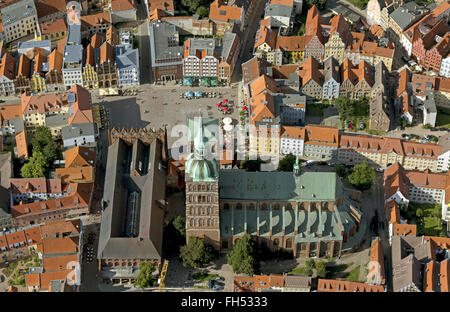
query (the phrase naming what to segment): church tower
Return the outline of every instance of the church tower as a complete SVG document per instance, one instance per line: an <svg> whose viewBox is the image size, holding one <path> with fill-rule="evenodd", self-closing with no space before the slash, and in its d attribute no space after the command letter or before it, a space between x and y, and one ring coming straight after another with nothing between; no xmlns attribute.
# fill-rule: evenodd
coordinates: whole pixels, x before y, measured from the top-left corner
<svg viewBox="0 0 450 312"><path fill-rule="evenodd" d="M215 249L219 250L220 246L219 206L219 188L218 184L219 172L219 165L217 159L206 159L205 154L205 143L208 143L208 139L204 134L204 123L202 117L194 117L193 127L188 130L194 133L194 150L187 158L185 166L186 198L186 237L187 241L192 236L204 238L206 244L212 245Z"/></svg>

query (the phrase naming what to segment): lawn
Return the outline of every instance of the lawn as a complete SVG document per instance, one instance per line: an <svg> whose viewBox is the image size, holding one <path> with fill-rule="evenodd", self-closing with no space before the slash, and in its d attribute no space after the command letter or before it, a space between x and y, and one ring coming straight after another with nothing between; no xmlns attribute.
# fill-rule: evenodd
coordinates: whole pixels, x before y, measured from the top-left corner
<svg viewBox="0 0 450 312"><path fill-rule="evenodd" d="M417 231L419 236L423 235L430 236L445 236L442 229L441 218L441 208L439 204L434 205L432 204L426 204L410 203L406 209L401 209L401 216L407 219L409 224L417 224ZM423 212L423 217L417 217L416 211L420 208Z"/></svg>
<svg viewBox="0 0 450 312"><path fill-rule="evenodd" d="M201 281L215 280L216 277L219 277L219 275L215 274L208 274L200 272L193 274L192 277L194 280Z"/></svg>
<svg viewBox="0 0 450 312"><path fill-rule="evenodd" d="M437 126L440 127L450 128L450 113L447 112L440 109L438 109L437 118L436 116Z"/></svg>
<svg viewBox="0 0 450 312"><path fill-rule="evenodd" d="M306 270L306 268L304 267L298 267L296 268L289 272L289 273L294 274L300 274L307 275Z"/></svg>
<svg viewBox="0 0 450 312"><path fill-rule="evenodd" d="M369 0L346 0L351 3L357 7L361 9L366 5L368 4Z"/></svg>
<svg viewBox="0 0 450 312"><path fill-rule="evenodd" d="M359 264L358 266L354 268L354 269L350 271L346 277L350 282L359 282L360 266Z"/></svg>
<svg viewBox="0 0 450 312"><path fill-rule="evenodd" d="M306 113L307 117L322 117L323 115L323 113L324 109L329 105L321 104L308 104L306 108Z"/></svg>
<svg viewBox="0 0 450 312"><path fill-rule="evenodd" d="M352 265L354 264L352 263L348 263L350 264L343 264L332 266L327 266L327 273L326 278L333 279L340 276L338 276L338 275Z"/></svg>

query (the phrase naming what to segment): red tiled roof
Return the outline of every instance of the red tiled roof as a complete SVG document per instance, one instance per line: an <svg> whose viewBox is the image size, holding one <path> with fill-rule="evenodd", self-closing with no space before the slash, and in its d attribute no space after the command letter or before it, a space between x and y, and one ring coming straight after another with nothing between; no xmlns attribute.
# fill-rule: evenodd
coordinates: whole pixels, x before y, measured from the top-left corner
<svg viewBox="0 0 450 312"><path fill-rule="evenodd" d="M371 285L363 283L336 280L324 279L319 279L317 289L318 292L384 292L384 286Z"/></svg>
<svg viewBox="0 0 450 312"><path fill-rule="evenodd" d="M243 9L236 6L232 6L224 5L222 0L216 0L215 1L211 3L209 13L209 19L213 20L217 20L227 22L238 20L240 20L243 14Z"/></svg>

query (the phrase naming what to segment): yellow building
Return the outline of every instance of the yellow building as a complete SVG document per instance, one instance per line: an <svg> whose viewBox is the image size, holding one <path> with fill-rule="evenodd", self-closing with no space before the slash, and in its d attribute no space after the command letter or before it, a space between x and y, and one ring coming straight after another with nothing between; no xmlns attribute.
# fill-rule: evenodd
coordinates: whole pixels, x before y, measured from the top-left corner
<svg viewBox="0 0 450 312"><path fill-rule="evenodd" d="M342 40L339 34L340 33L334 32L331 36L327 43L325 43L325 50L324 59L326 59L330 56L333 56L341 65L344 60L345 44Z"/></svg>
<svg viewBox="0 0 450 312"><path fill-rule="evenodd" d="M290 64L298 64L302 62L304 58L305 50L305 36L277 36L276 49L281 50L288 59Z"/></svg>
<svg viewBox="0 0 450 312"><path fill-rule="evenodd" d="M47 91L46 87L45 78L40 76L41 75L37 72L32 75L30 83L31 87L31 92L34 94L44 93Z"/></svg>
<svg viewBox="0 0 450 312"><path fill-rule="evenodd" d="M65 19L56 19L58 20L51 21L47 21L40 24L41 34L41 39L44 40L51 40L53 44L54 43L55 43L59 40L64 38L67 34L67 27L65 21Z"/></svg>
<svg viewBox="0 0 450 312"><path fill-rule="evenodd" d="M95 72L95 67L88 63L84 68L83 71L83 85L85 88L92 89L97 89L98 87L98 76L96 70Z"/></svg>

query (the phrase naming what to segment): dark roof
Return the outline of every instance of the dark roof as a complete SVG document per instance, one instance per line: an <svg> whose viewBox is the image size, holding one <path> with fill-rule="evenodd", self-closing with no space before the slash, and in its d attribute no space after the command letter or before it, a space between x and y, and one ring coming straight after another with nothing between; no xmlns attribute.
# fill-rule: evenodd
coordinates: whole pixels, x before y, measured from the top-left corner
<svg viewBox="0 0 450 312"><path fill-rule="evenodd" d="M99 241L98 254L98 259L160 259L162 250L162 238L164 209L160 203L165 200L165 170L162 163L162 143L156 139L149 145L137 140L130 146L120 138L109 146L103 199L104 207L102 218ZM127 216L127 208L131 207L130 203L134 198L136 205L135 213L137 217L133 227Z"/></svg>

